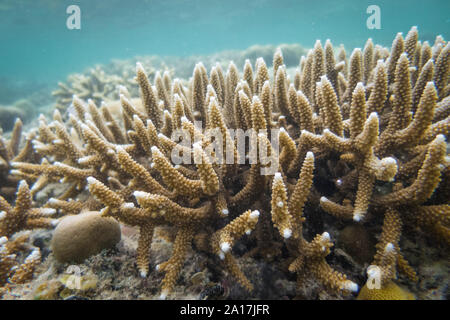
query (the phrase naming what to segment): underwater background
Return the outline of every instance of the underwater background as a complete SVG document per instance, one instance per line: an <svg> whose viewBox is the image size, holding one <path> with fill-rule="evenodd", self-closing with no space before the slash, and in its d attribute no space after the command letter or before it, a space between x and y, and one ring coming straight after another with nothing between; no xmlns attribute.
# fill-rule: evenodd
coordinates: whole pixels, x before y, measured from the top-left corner
<svg viewBox="0 0 450 320"><path fill-rule="evenodd" d="M243 49L256 44L263 45L267 44L296 43L309 48L313 46L316 39L331 39L335 45L342 43L348 48L362 47L369 36L377 43L389 47L396 32L407 32L412 25L418 26L422 41L432 41L440 33L446 40L450 32L450 1L440 0L421 1L417 0L376 0L313 1L301 0L257 0L243 1L237 0L221 1L181 0L161 1L153 0L105 1L93 0L89 1L47 0L32 1L24 0L1 0L0 5L0 71L1 87L10 87L11 92L0 92L0 103L10 103L21 94L21 87L29 93L44 86L56 86L57 81L63 81L69 73L78 72L95 64L108 62L112 59L124 59L142 55L167 55L184 56L212 53L232 49ZM81 8L81 30L69 30L66 26L67 17L66 8L73 3ZM367 7L374 4L381 8L381 30L370 30L366 27Z"/></svg>

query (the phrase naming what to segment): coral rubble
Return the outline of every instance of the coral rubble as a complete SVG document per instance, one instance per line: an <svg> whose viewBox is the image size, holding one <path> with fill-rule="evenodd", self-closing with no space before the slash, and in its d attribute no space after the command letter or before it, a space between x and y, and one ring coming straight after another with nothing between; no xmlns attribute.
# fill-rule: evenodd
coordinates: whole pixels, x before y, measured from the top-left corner
<svg viewBox="0 0 450 320"><path fill-rule="evenodd" d="M160 297L165 298L173 292L189 251L205 254L220 265L251 295L254 286L243 270L236 248L239 242L247 244L246 255L275 263L286 272L296 273L299 288L305 287L311 277L333 293L344 296L356 291L362 283L346 275L346 270L334 267L330 258L333 234L314 225L314 216L322 213L318 206L343 223L376 224L383 221L373 262L367 269L368 280L378 279L382 287L390 286L398 271L414 282L418 277L400 250L402 226L409 226L450 245L448 189L450 173L445 140L449 132L449 45L439 38L434 45L419 42L417 28L412 28L405 39L398 33L390 50L373 44L370 38L363 49L354 49L348 60L342 47L337 55L329 39L323 47L319 40L301 61L293 80L288 76L281 49L275 51L271 73L263 58L256 59L254 69L249 60L245 61L242 75L232 61L225 72L218 63L208 72L202 63L197 63L188 83L157 73L152 84L142 64L136 65L136 80L139 86L140 99L135 99L125 87L119 87L119 102L85 101L75 94L71 99L72 109L65 120L57 111L51 121L41 117L38 131L28 139L42 162L27 161L26 157L12 159L17 152L0 153L12 177L27 177L34 190L41 190L47 183L62 181L68 187L59 198L48 201L44 206L66 214L76 214L84 209L101 211L103 215L140 229L136 254L137 267L142 278L154 272L163 272ZM0 221L5 236L11 235L10 212L33 211L20 218L21 228L27 228L41 218L38 212L21 205L25 183L20 184L15 208L11 209L5 199L0 209L5 212ZM169 260L155 266L149 253L156 231L163 228L172 234L173 249ZM87 188L91 196L85 203L78 198ZM5 254L1 270L7 270L8 258ZM249 146L241 141L254 141Z"/></svg>

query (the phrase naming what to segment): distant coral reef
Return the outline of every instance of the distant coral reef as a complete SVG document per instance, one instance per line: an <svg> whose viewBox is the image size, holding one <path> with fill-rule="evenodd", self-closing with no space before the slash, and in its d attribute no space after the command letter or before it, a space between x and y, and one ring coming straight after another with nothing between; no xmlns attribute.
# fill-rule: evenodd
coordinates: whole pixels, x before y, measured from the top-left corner
<svg viewBox="0 0 450 320"><path fill-rule="evenodd" d="M82 73L76 73L69 75L67 81L58 83L59 88L52 93L56 100L56 107L61 110L65 110L70 105L73 95L76 95L83 100L92 99L98 106L103 101L118 100L118 92L117 87L120 85L126 86L131 95L135 96L139 94L139 89L135 79L135 66L136 62L140 62L144 67L150 80L153 80L157 72L168 72L172 77L176 70L177 77L187 79L192 75L192 71L198 61L202 61L206 68L210 68L218 62L222 63L222 68L226 67L225 61L234 61L238 68L242 68L246 59L254 59L261 57L266 61L270 61L277 47L273 45L255 45L243 51L235 50L230 50L208 55L197 55L185 57L169 56L140 56L125 60L114 59L109 63L105 65L100 65L89 69ZM279 46L283 51L285 64L289 66L293 66L297 65L300 57L306 53L306 49L297 44L284 44Z"/></svg>
<svg viewBox="0 0 450 320"><path fill-rule="evenodd" d="M264 262L296 279L299 298L312 298L302 294L312 281L340 298L354 298L360 287L365 285L363 298L369 296L367 287L375 283L386 293L369 297L411 297L392 293L393 282L400 276L413 286L419 277L402 252L402 229L412 230L446 248L450 245L449 164L446 139L449 133L450 115L449 81L450 67L450 45L439 36L434 43L420 42L417 28L413 27L405 37L398 33L390 49L374 44L370 38L363 49L354 49L349 56L343 47L336 51L329 39L323 44L319 41L296 62L294 57L301 48L267 49L249 49L228 64L226 72L220 63L196 63L189 81L174 79L170 72L155 72L152 82L142 63L135 64L140 100L122 84L117 91L119 101L94 100L97 88L89 84L83 87L85 100L76 95L63 103L73 105L64 116L56 109L53 119L39 118L39 127L28 132L24 148L19 149L19 131L8 142L3 138L0 150L2 183L9 189L19 181L15 207L0 197L1 253L0 273L4 283L26 278L11 266L18 263L9 244L18 230L53 226L55 221L42 214L75 214L88 210L101 210L102 215L139 229L136 253L137 268L142 279L156 272L164 273L159 292L159 298L170 298L174 292L188 256L206 256L220 275L229 274L235 279L249 298L256 298L254 278L242 268L244 258ZM332 248L337 226L355 223L373 230L377 245L365 278L356 277L349 266L338 262ZM156 264L150 250L161 230L167 234L166 239L174 243L168 261ZM51 183L59 183L64 192L58 198L44 199L41 209L32 209L32 197ZM25 262L28 280L39 254L34 251ZM287 59L298 65L293 78L287 75ZM240 130L248 136L243 138L256 144L242 146ZM270 50L272 69L266 64ZM84 83L95 83L84 78Z"/></svg>
<svg viewBox="0 0 450 320"><path fill-rule="evenodd" d="M75 94L82 99L92 99L97 105L104 101L118 100L118 92L117 87L120 85L124 85L131 86L136 84L130 71L130 66L126 63L116 62L112 64L112 68L108 68L105 72L106 67L97 66L88 70L82 74L77 73L69 75L67 83L59 82L58 84L59 88L51 93L56 99L56 108L65 111L70 104Z"/></svg>

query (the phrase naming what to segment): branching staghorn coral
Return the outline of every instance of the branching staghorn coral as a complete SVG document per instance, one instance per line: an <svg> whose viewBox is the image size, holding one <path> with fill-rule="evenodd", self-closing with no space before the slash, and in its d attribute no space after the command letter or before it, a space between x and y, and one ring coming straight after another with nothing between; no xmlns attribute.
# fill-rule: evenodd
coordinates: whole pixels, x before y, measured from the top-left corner
<svg viewBox="0 0 450 320"><path fill-rule="evenodd" d="M410 65L415 62L408 60L408 53L397 52L403 40L398 34L388 61L389 68L386 76L382 61L378 61L377 66L374 70L375 82L369 95L370 111L377 110L378 114L372 112L367 119L363 85L359 83L354 90L349 121L346 125L349 132L349 137L343 137L335 132L326 129L319 135L303 133L300 139L310 146L339 153L342 161L352 164L357 171L356 197L353 208L336 204L324 197L320 200L322 207L327 211L341 218L352 218L356 221L363 220L370 206L383 208L389 212L399 209L399 216L408 221L422 219L433 222L417 224L422 227L432 225L441 232L433 234L438 235L449 244L447 203L440 204L441 210L434 210L441 214L438 219L417 214L425 210L422 204L430 198L438 187L441 177L448 169L448 158L446 158L446 144L444 135L448 135L448 128L443 123L448 123L448 117L442 124L432 124L437 101L442 101L445 97L438 97L436 83L430 81L429 70L433 68L433 60L428 60L427 67L423 68L414 87L410 75ZM415 279L413 272L399 252L398 243L383 243L377 255L389 256L388 252L396 252L398 257L384 258L392 262L381 262L376 258L376 263L389 265L390 271L384 271L386 278L392 279L395 274L395 263L401 262L402 269L410 278ZM385 195L373 195L375 180L386 181L396 181L396 171L403 180L397 190ZM438 68L445 69L447 62L439 62ZM416 110L412 109L413 88L414 92ZM392 223L386 223L383 231L390 227ZM387 92L385 82L392 84ZM336 180L340 185L345 178L340 178ZM411 217L411 208L416 216ZM433 127L442 128L435 131ZM387 108L387 112L382 111Z"/></svg>
<svg viewBox="0 0 450 320"><path fill-rule="evenodd" d="M165 274L161 287L161 298L165 298L173 291L189 250L205 252L221 263L243 288L251 292L254 286L241 269L239 257L233 254L233 246L240 241L251 244L247 237L256 240L247 255L273 261L282 260L284 247L289 255L289 271L297 273L299 286L305 286L305 278L311 275L332 292L346 294L357 290L358 285L324 260L332 251L331 235L324 230L316 231L305 217L304 209L319 215L308 203L319 203L324 210L340 219L364 223L384 213L382 232L373 265L379 267L381 279L393 279L397 269L414 279L414 273L400 252L401 225L409 223L449 243L448 201L444 193L448 185L449 169L445 138L449 132L448 91L448 44L433 56L421 47L418 59L420 45L415 30L405 40L398 34L390 51L369 41L364 50L355 49L348 62L344 48L336 57L330 40L322 47L320 42L302 59L293 81L288 76L281 51L277 50L273 59L274 71L270 73L263 58L256 59L254 69L247 60L241 73L232 61L225 73L218 64L208 72L202 63L197 64L188 84L159 74L152 83L140 63L136 69L141 99L136 99L123 87L119 89L120 111L113 113L110 102L98 106L94 100L86 101L74 95L72 102L74 111L65 123L57 113L51 122L41 118L38 133L31 142L43 162L12 161L14 176L27 175L35 180L32 190L37 190L47 183L61 181L68 184L67 190L57 199L50 199L46 206L68 213L74 213L84 206L77 198L87 187L94 198L88 204L125 224L138 227L140 232L136 258L140 276L147 277L154 265L150 251L156 227L171 227L174 240L172 257L154 267ZM308 238L307 232L320 233Z"/></svg>
<svg viewBox="0 0 450 320"><path fill-rule="evenodd" d="M32 252L24 259L20 260L18 256L29 250L32 246L28 244L29 234L21 231L43 228L52 228L57 224L58 220L50 217L56 213L56 210L51 208L32 208L32 195L26 181L20 181L14 207L9 204L6 199L0 196L0 296L7 290L10 283L23 283L31 279L35 269L41 262L41 256L39 248L32 248Z"/></svg>
<svg viewBox="0 0 450 320"><path fill-rule="evenodd" d="M32 277L36 267L41 263L41 254L39 248L36 248L20 263L17 256L20 251L24 251L27 249L24 244L28 239L28 235L23 235L14 240L10 240L6 237L0 237L0 298L7 291L10 284L20 284L29 281Z"/></svg>
<svg viewBox="0 0 450 320"><path fill-rule="evenodd" d="M23 135L23 126L22 121L18 118L15 123L9 139L7 140L0 135L0 196L11 202L16 195L17 188L20 181L23 180L30 182L34 182L38 178L37 175L20 173L13 170L12 164L16 162L24 162L30 164L37 164L43 159L36 151L33 146L33 140L36 135L36 131L33 130ZM38 191L35 187L30 190L30 191L33 196ZM45 179L41 179L42 185L46 183Z"/></svg>
<svg viewBox="0 0 450 320"><path fill-rule="evenodd" d="M9 141L0 136L0 264L0 297L8 289L10 284L24 283L32 278L35 268L42 261L39 249L29 245L29 235L26 231L43 228L53 228L58 220L50 218L57 212L53 209L44 207L34 208L32 198L39 189L29 189L27 181L33 182L39 180L34 185L44 184L48 181L32 174L20 173L14 170L12 166L15 162L22 161L30 165L38 162L41 158L33 148L32 141L36 134L33 130L23 137L22 132L22 123L21 119L16 119ZM28 257L23 256L28 252Z"/></svg>
<svg viewBox="0 0 450 320"><path fill-rule="evenodd" d="M313 181L314 161L314 156L312 152L307 152L299 177L288 202L287 198L287 194L281 173L277 172L274 176L272 190L272 218L275 226L280 232L285 239L290 239L292 234L292 239L288 240L291 246L296 248L294 252L298 255L289 267L289 271L298 273L298 283L304 282L305 277L312 275L321 281L324 285L332 290L337 291L349 292L358 290L358 285L352 281L348 280L346 276L332 269L324 259L330 253L330 249L333 245L330 240L330 235L326 232L320 235L316 235L310 243L303 237L302 230L302 225L305 220L303 217L303 208L307 199Z"/></svg>

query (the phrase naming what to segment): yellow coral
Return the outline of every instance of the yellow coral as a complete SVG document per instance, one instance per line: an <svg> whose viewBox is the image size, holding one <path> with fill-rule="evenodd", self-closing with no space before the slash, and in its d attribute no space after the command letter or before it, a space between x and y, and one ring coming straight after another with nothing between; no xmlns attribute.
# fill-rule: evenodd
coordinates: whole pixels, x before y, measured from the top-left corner
<svg viewBox="0 0 450 320"><path fill-rule="evenodd" d="M360 300L415 300L415 296L410 292L406 289L401 287L394 283L395 282L390 281L384 285L379 289L373 288L375 289L369 289L367 284L362 287L358 295L357 299Z"/></svg>

